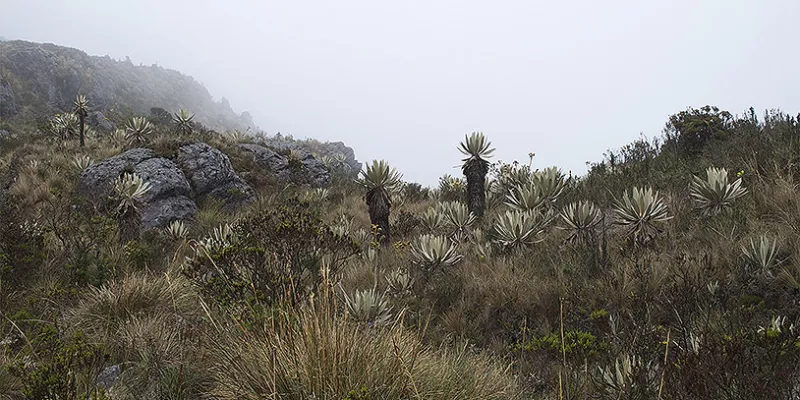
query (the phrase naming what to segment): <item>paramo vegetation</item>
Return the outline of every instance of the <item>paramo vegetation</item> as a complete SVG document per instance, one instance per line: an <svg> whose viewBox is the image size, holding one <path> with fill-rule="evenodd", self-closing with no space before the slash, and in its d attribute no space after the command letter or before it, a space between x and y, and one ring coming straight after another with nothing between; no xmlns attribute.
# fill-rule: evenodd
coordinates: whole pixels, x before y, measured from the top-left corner
<svg viewBox="0 0 800 400"><path fill-rule="evenodd" d="M240 133L224 134L207 129L186 109L123 117L113 133L97 133L83 122L92 105L80 95L69 112L52 116L45 125L18 127L0 143L0 399L673 399L797 398L800 394L800 197L795 180L800 177L800 119L777 111L736 115L712 107L692 108L671 115L660 138L642 139L608 153L583 176L571 176L556 167L533 169L533 159L508 163L493 160L490 135L474 132L453 143L463 152L463 177L444 175L435 189L404 181L400 172L381 159L366 163L357 178L341 154L320 154L334 177L324 189L282 182L251 169L252 160L235 145L247 142L271 147L277 138ZM140 212L152 183L129 170L111 182L110 207L100 208L76 191L81 170L134 147L146 147L168 158L179 145L202 141L223 152L255 192L255 200L233 210L208 199L193 219L171 221L163 229L143 227ZM304 166L288 151L294 169Z"/></svg>

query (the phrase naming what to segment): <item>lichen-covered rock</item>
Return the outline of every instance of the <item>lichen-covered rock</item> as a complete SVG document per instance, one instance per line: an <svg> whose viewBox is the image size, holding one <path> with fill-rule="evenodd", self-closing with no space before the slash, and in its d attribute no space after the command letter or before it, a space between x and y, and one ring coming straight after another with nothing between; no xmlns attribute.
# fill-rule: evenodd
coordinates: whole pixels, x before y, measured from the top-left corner
<svg viewBox="0 0 800 400"><path fill-rule="evenodd" d="M331 181L331 176L327 167L319 160L314 157L310 152L304 151L299 151L302 168L298 171L293 171L293 175L297 176L301 182L306 183L314 187L324 187L330 185Z"/></svg>
<svg viewBox="0 0 800 400"><path fill-rule="evenodd" d="M181 146L176 162L166 158L156 156L152 150L143 148L133 149L90 166L81 175L78 186L79 194L94 201L99 205L108 209L114 205L109 202L112 192L113 180L125 172L134 172L151 185L150 190L143 196L140 210L143 225L147 227L163 227L175 220L185 220L193 218L198 211L195 200L210 197L223 201L225 209L231 210L253 201L254 197L252 189L237 175L226 155L204 143Z"/></svg>
<svg viewBox="0 0 800 400"><path fill-rule="evenodd" d="M116 124L106 119L106 116L100 111L96 111L89 113L87 120L88 125L102 130L108 132L112 132L117 128Z"/></svg>
<svg viewBox="0 0 800 400"><path fill-rule="evenodd" d="M204 143L194 143L180 148L177 158L177 162L186 174L196 197L210 197L222 201L226 208L236 208L251 202L255 199L252 189L235 171L227 155Z"/></svg>
<svg viewBox="0 0 800 400"><path fill-rule="evenodd" d="M165 227L171 222L177 220L189 220L193 218L198 211L197 205L190 198L182 196L174 196L155 200L142 207L140 211L143 223L149 227Z"/></svg>
<svg viewBox="0 0 800 400"><path fill-rule="evenodd" d="M95 381L98 386L106 390L109 390L120 376L122 372L121 366L118 364L105 367L97 376Z"/></svg>
<svg viewBox="0 0 800 400"><path fill-rule="evenodd" d="M299 156L295 162L291 162L287 157L277 153L266 147L254 144L240 144L239 147L248 152L252 153L254 162L258 165L276 175L279 181L301 185L309 185L313 187L324 187L329 185L331 181L331 176L327 167L310 153L299 147L295 147L290 150Z"/></svg>
<svg viewBox="0 0 800 400"><path fill-rule="evenodd" d="M98 200L105 198L111 194L112 184L113 180L126 170L135 171L135 167L140 163L155 156L152 150L141 148L135 148L95 164L84 170L81 175L78 186L79 193L91 199Z"/></svg>
<svg viewBox="0 0 800 400"><path fill-rule="evenodd" d="M322 143L314 141L292 141L281 138L270 140L270 147L282 154L292 151L304 153L309 152L320 158L325 157L331 157L337 159L341 158L341 162L345 168L338 173L343 173L352 178L357 177L363 165L355 157L355 153L353 149L347 146L342 142L326 142Z"/></svg>
<svg viewBox="0 0 800 400"><path fill-rule="evenodd" d="M351 177L356 177L362 169L362 163L355 158L355 153L352 148L347 146L342 142L328 142L324 144L324 155L333 156L341 153L344 157L344 161L348 166Z"/></svg>
<svg viewBox="0 0 800 400"><path fill-rule="evenodd" d="M142 199L143 203L140 210L143 224L148 227L162 227L175 220L183 220L192 218L198 211L197 206L189 197L193 195L189 183L184 174L173 161L164 158L156 157L152 150L141 148L136 148L93 165L84 170L80 178L78 188L79 193L85 197L95 200L101 206L109 207L108 199L112 193L113 180L126 171L134 172L150 184L151 188Z"/></svg>

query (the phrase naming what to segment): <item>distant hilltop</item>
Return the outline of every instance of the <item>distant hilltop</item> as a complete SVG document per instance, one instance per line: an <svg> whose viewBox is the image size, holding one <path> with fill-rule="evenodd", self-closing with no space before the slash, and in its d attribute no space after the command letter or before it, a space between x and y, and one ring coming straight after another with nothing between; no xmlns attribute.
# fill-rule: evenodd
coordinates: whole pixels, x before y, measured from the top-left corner
<svg viewBox="0 0 800 400"><path fill-rule="evenodd" d="M156 66L136 66L127 58L121 62L108 57L89 56L81 50L50 44L42 44L16 40L0 41L0 136L18 128L29 129L45 126L54 115L72 111L74 98L79 94L86 95L92 112L86 122L106 133L135 115L158 116L185 108L195 115L194 121L220 133L236 131L252 134L259 132L249 112L236 113L224 97L216 103L206 88L191 77L176 71ZM274 145L288 150L302 148L319 156L340 157L354 174L361 170L361 164L355 157L353 149L340 142L320 142L314 139L300 140L278 134L269 141Z"/></svg>
<svg viewBox="0 0 800 400"><path fill-rule="evenodd" d="M0 36L0 119L40 120L59 112L70 110L77 94L85 94L94 109L101 110L107 115L124 114L149 114L151 108L158 107L170 111L186 108L196 115L197 121L212 129L223 131L257 129L249 112L236 113L225 98L216 103L206 88L191 77L156 65L148 66L134 65L129 59L118 61L108 57L91 56L80 50L51 44L43 44L17 40L5 41Z"/></svg>

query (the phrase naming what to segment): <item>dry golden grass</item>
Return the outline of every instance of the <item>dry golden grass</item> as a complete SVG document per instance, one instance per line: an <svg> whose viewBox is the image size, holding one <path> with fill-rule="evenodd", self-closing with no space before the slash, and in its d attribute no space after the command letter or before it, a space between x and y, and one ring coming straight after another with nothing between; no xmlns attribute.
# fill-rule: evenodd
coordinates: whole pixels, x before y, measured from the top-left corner
<svg viewBox="0 0 800 400"><path fill-rule="evenodd" d="M511 399L520 397L520 389L504 368L465 348L436 351L421 343L416 335L398 324L384 328L357 325L345 317L336 316L326 304L278 316L267 326L249 328L217 320L218 329L213 336L214 386L210 394L219 399L255 399L272 398L295 399L340 399L364 387L371 398L390 399Z"/></svg>
<svg viewBox="0 0 800 400"><path fill-rule="evenodd" d="M155 276L144 273L138 273L125 276L100 287L91 287L78 304L67 312L67 318L72 325L100 341L112 341L119 336L119 330L124 328L127 324L149 318L164 318L164 316L173 316L177 321L184 320L188 321L199 316L200 310L198 298L193 289L183 276L172 274L157 275Z"/></svg>

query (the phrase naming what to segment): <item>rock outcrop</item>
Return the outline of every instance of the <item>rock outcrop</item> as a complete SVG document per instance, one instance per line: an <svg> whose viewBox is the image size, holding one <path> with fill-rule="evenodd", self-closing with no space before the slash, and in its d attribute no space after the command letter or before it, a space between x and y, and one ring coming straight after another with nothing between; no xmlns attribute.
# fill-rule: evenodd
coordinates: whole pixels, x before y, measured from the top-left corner
<svg viewBox="0 0 800 400"><path fill-rule="evenodd" d="M291 149L299 158L290 162L289 158L274 151L264 146L253 144L240 144L239 147L248 152L252 153L254 162L258 165L275 175L279 181L286 183L292 183L300 185L309 185L313 187L323 187L328 186L331 182L331 176L329 170L322 162L318 160L309 152L299 147Z"/></svg>
<svg viewBox="0 0 800 400"><path fill-rule="evenodd" d="M87 120L87 124L93 127L98 128L106 132L112 132L117 128L116 124L108 120L104 114L100 111L95 111L89 113Z"/></svg>
<svg viewBox="0 0 800 400"><path fill-rule="evenodd" d="M343 155L345 159L345 163L349 166L349 170L352 177L356 177L362 168L362 163L356 159L354 150L350 147L346 146L343 142L339 141L340 142L329 142L325 143L325 147L328 149L328 153L325 155L334 156L338 153Z"/></svg>
<svg viewBox="0 0 800 400"><path fill-rule="evenodd" d="M196 204L189 198L192 194L190 185L184 174L172 160L156 157L152 150L141 148L136 148L88 167L81 175L78 188L79 193L85 197L95 200L102 206L109 206L108 200L112 193L113 180L127 171L134 172L151 185L151 189L147 192L142 200L144 205L140 209L143 224L148 227L157 227L164 226L174 220L182 220L192 218L198 210Z"/></svg>
<svg viewBox="0 0 800 400"><path fill-rule="evenodd" d="M314 140L297 141L286 139L282 137L277 137L270 140L270 146L277 151L281 153L292 151L310 152L319 157L330 157L338 161L335 167L337 173L342 173L352 178L356 177L363 166L355 157L355 153L353 149L347 146L342 142L321 142Z"/></svg>
<svg viewBox="0 0 800 400"><path fill-rule="evenodd" d="M228 156L204 143L196 143L181 147L176 160L187 176L195 194L198 198L210 197L222 202L227 209L235 209L254 200L253 190L239 176L234 169Z"/></svg>
<svg viewBox="0 0 800 400"><path fill-rule="evenodd" d="M141 115L147 115L151 107L161 107L172 112L184 107L196 114L195 121L217 131L257 129L249 115L240 115L233 111L229 103L216 102L206 88L192 78L181 73L154 65L148 66L136 65L130 61L118 61L107 56L103 57L91 56L82 51L52 44L16 41L0 41L0 68L3 72L4 82L0 82L0 117L22 115L21 110L27 106L38 113L51 115L72 110L75 97L80 94L85 95L92 110L108 110L119 106ZM18 90L11 92L11 87Z"/></svg>
<svg viewBox="0 0 800 400"><path fill-rule="evenodd" d="M136 148L88 167L81 175L78 188L80 195L97 201L100 206L110 207L108 200L112 193L112 181L125 172L134 172L150 184L151 188L142 199L143 204L140 210L143 224L148 227L162 227L175 220L185 220L193 218L198 209L195 201L210 197L222 202L225 209L232 210L254 200L252 189L237 175L227 156L204 143L196 143L180 147L177 163L167 158L157 157L151 149Z"/></svg>

